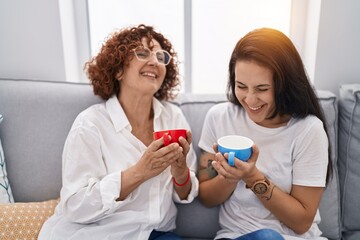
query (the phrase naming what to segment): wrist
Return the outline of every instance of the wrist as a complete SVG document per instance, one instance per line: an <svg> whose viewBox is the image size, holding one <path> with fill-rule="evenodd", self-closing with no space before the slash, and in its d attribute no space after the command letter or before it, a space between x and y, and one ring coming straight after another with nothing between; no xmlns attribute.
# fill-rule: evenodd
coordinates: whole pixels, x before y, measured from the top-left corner
<svg viewBox="0 0 360 240"><path fill-rule="evenodd" d="M256 181L250 186L246 185L246 188L250 188L255 194L257 196L264 199L269 200L271 199L273 191L275 186L270 180L265 177L262 179L260 179Z"/></svg>
<svg viewBox="0 0 360 240"><path fill-rule="evenodd" d="M177 178L173 177L173 181L174 185L181 187L187 185L190 180L190 171L188 167L185 174L184 174L179 178Z"/></svg>
<svg viewBox="0 0 360 240"><path fill-rule="evenodd" d="M250 175L249 175L245 178L243 180L245 183L247 187L251 188L255 182L261 179L264 179L265 177L260 171L256 171L256 172Z"/></svg>

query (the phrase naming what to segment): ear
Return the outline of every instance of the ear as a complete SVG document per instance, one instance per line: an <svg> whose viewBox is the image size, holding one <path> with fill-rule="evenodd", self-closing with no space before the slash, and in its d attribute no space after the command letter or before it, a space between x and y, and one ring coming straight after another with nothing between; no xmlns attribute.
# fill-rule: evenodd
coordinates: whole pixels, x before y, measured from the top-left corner
<svg viewBox="0 0 360 240"><path fill-rule="evenodd" d="M119 81L121 81L123 75L123 71L121 68L119 71L115 76L115 78Z"/></svg>

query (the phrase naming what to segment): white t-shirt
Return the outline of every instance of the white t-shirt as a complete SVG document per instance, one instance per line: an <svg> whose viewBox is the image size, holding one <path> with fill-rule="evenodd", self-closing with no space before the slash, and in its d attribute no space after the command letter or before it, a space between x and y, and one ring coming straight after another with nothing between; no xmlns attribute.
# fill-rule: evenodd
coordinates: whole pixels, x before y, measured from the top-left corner
<svg viewBox="0 0 360 240"><path fill-rule="evenodd" d="M251 138L259 148L260 152L256 165L259 170L279 188L283 191L289 193L293 184L304 186L324 187L327 170L328 152L328 140L321 121L316 116L311 116L301 119L292 118L286 126L275 128L266 128L255 123L249 118L244 109L231 103L221 103L211 108L206 117L198 146L208 153L214 153L212 146L219 138L226 135L242 135ZM233 238L263 228L271 228L279 232L287 239L297 239L293 237L312 239L320 239L321 232L317 225L320 221L319 211L317 211L314 221L309 231L302 235L298 235L292 230L280 222L270 211L265 208L261 202L250 189L246 189L244 181L239 181L234 192L228 200L221 205L219 220L222 229L217 233L217 238Z"/></svg>
<svg viewBox="0 0 360 240"><path fill-rule="evenodd" d="M63 186L61 190L61 201L52 217L45 222L38 239L54 239L92 239L96 240L103 239L137 239L142 240L148 238L153 229L161 231L169 231L174 229L177 210L174 202L185 203L191 202L198 194L198 181L195 175L197 166L195 153L192 146L187 156L187 162L190 169L190 174L192 183L191 192L186 200L181 200L174 189L172 178L169 167L159 175L148 180L135 189L124 201L116 201L121 191L121 171L126 169L135 164L141 157L147 147L131 133L131 126L116 96L114 96L104 103L93 105L78 115L70 131L65 144L63 155ZM160 102L153 97L154 121L154 130L159 130L175 128L181 128L190 129L188 124L180 109L171 103Z"/></svg>

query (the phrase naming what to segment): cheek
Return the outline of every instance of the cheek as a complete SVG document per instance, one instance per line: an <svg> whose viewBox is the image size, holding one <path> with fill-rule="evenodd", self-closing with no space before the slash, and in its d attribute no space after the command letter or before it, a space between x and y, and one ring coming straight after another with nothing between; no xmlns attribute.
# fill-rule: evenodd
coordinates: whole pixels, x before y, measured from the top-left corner
<svg viewBox="0 0 360 240"><path fill-rule="evenodd" d="M244 97L245 93L244 95L244 91L240 90L239 88L235 88L235 95L239 102L241 102L241 101Z"/></svg>
<svg viewBox="0 0 360 240"><path fill-rule="evenodd" d="M167 71L165 66L160 66L159 69L159 75L163 77L161 78L165 78Z"/></svg>
<svg viewBox="0 0 360 240"><path fill-rule="evenodd" d="M264 99L263 97L264 101L265 101L271 105L275 106L275 99L272 92L267 93L269 94L264 95Z"/></svg>

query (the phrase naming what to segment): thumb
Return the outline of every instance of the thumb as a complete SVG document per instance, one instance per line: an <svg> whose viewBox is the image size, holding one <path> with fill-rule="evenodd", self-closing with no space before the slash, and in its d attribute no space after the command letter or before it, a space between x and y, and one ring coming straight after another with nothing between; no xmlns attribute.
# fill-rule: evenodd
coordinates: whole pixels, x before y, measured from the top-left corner
<svg viewBox="0 0 360 240"><path fill-rule="evenodd" d="M248 162L250 163L251 162L255 163L256 162L259 155L259 147L258 149L257 145L254 144L252 147L252 154Z"/></svg>
<svg viewBox="0 0 360 240"><path fill-rule="evenodd" d="M164 138L162 137L158 139L153 141L149 146L148 148L152 150L156 151L161 148L164 144Z"/></svg>
<svg viewBox="0 0 360 240"><path fill-rule="evenodd" d="M218 144L216 143L213 144L213 149L216 154L218 151Z"/></svg>
<svg viewBox="0 0 360 240"><path fill-rule="evenodd" d="M190 130L187 130L186 134L187 136L186 140L187 140L190 145L192 142L192 134Z"/></svg>

